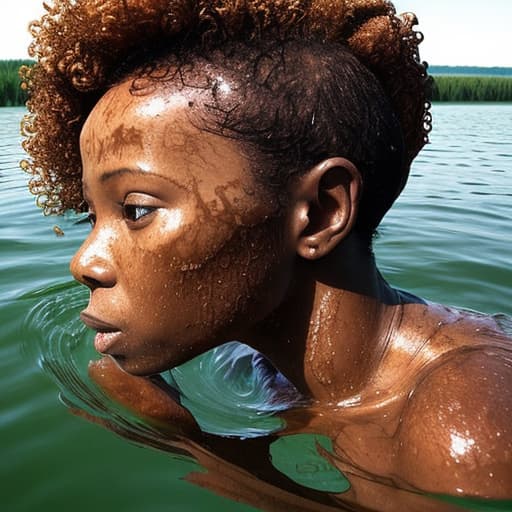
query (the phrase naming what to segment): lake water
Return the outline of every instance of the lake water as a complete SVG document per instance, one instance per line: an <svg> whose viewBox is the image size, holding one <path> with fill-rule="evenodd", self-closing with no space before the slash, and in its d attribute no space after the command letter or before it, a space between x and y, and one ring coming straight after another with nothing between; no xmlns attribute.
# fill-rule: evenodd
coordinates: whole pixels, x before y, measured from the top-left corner
<svg viewBox="0 0 512 512"><path fill-rule="evenodd" d="M24 112L22 108L2 108L0 112L0 380L3 391L0 410L0 508L9 512L113 510L127 512L150 511L246 511L255 509L229 501L179 479L195 465L166 454L132 445L107 431L70 415L58 399L58 387L38 365L41 335L26 318L32 308L47 297L59 297L61 291L69 289L68 261L89 229L72 216L55 218L43 217L26 188L26 178L16 163L23 157L19 144L19 122ZM375 249L381 269L391 283L431 300L492 313L512 314L512 104L488 105L435 105L432 140L415 162L406 191L380 227ZM57 224L66 234L58 238L53 228ZM47 322L58 328L54 318Z"/></svg>

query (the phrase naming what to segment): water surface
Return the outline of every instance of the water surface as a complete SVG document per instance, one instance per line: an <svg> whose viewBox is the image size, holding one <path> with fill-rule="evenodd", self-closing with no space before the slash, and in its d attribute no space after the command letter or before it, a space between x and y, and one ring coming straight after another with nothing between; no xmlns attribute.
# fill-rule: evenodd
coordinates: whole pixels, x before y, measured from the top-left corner
<svg viewBox="0 0 512 512"><path fill-rule="evenodd" d="M67 263L89 228L72 216L55 218L43 217L25 187L26 178L16 165L22 154L19 145L18 127L23 108L2 108L0 112L0 376L3 392L0 401L0 435L2 450L0 465L2 509L15 512L39 510L64 511L116 510L131 511L245 511L254 509L229 501L179 479L196 466L189 461L132 445L102 429L70 415L58 399L57 387L37 365L40 335L26 319L36 304L46 300L57 301L39 321L72 350L74 338L59 332L59 325L70 322L84 296L70 284ZM511 244L512 172L512 105L435 105L434 110L435 123L430 145L425 148L414 164L408 188L380 227L375 248L380 267L391 283L431 300L487 312L512 314L512 248ZM56 224L65 232L64 236L57 237L53 228ZM67 303L59 305L59 297L66 297ZM81 336L80 325L76 324L76 336Z"/></svg>

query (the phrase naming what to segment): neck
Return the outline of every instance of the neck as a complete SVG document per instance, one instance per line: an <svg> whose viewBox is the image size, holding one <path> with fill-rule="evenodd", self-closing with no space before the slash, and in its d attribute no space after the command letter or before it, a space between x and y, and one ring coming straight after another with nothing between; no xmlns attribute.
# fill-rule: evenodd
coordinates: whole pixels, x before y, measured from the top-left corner
<svg viewBox="0 0 512 512"><path fill-rule="evenodd" d="M253 346L266 355L296 386L303 394L321 402L338 402L357 395L368 382L380 360L389 338L395 308L389 307L399 302L395 291L385 282L375 265L374 258L357 243L347 243L336 252L318 261L298 261L295 273L296 278L285 301L270 319L260 326L252 342Z"/></svg>

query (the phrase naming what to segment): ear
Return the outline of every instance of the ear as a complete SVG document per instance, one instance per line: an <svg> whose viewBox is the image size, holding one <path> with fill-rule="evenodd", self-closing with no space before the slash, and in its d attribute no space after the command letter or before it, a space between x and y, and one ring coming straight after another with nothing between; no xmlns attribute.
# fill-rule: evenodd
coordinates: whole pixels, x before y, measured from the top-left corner
<svg viewBox="0 0 512 512"><path fill-rule="evenodd" d="M291 217L292 228L298 254L306 259L312 260L321 258L334 249L351 231L357 216L359 199L362 191L362 181L360 173L353 163L343 157L334 157L323 161L296 180L291 187L291 202L292 206Z"/></svg>

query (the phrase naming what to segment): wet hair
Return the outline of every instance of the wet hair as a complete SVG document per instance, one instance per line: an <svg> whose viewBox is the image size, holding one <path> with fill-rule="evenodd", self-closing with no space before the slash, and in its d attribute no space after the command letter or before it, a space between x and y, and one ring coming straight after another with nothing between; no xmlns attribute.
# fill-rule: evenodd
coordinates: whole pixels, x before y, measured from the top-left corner
<svg viewBox="0 0 512 512"><path fill-rule="evenodd" d="M419 60L418 45L423 37L412 29L417 21L412 14L397 16L392 3L384 0L55 0L44 17L30 26L34 40L28 52L38 60L33 67L21 70L29 93L28 114L23 121L24 147L30 156L21 166L32 175L28 186L46 213L61 213L70 208L81 212L85 207L81 190L81 163L78 142L83 123L99 98L114 84L130 76L132 94L146 94L156 82L209 91L210 100L203 102L204 128L236 139L259 156L258 176L278 189L292 176L331 156L343 156L353 161L362 174L364 190L356 228L370 234L404 187L412 160L426 142L431 123L428 100L430 83L425 64ZM222 80L227 80L236 93L223 96Z"/></svg>

